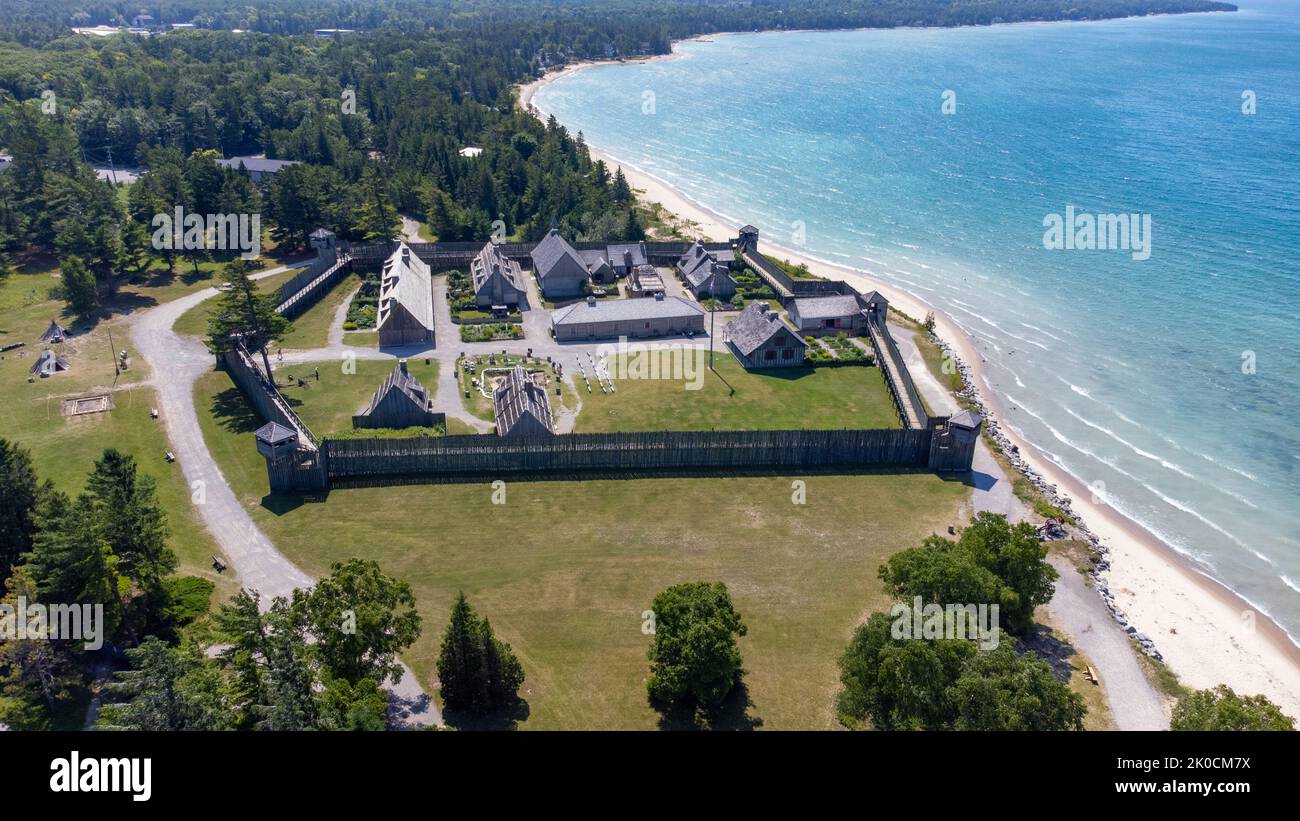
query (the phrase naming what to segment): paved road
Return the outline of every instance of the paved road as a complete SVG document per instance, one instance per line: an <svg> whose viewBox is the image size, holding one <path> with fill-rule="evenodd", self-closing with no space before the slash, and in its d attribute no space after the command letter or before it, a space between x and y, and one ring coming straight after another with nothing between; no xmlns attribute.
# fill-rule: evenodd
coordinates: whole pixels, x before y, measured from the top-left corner
<svg viewBox="0 0 1300 821"><path fill-rule="evenodd" d="M1084 577L1063 557L1051 555L1049 561L1059 573L1053 597L1046 607L1051 622L1067 634L1073 647L1089 659L1099 672L1113 719L1120 730L1168 730L1169 720L1164 701L1142 672L1128 637L1110 615L1096 591L1088 586ZM987 511L1004 514L1012 521L1029 519L1029 511L1014 494L1011 481L994 458L986 443L980 439L973 462L974 485L972 503L974 512ZM914 340L914 332L897 326L889 327L919 391L936 414L951 414L959 409L956 400L935 378L922 359Z"/></svg>
<svg viewBox="0 0 1300 821"><path fill-rule="evenodd" d="M160 416L181 470L196 495L196 507L225 557L238 573L243 587L259 592L266 607L275 596L289 596L295 588L310 587L314 580L282 555L254 523L247 510L237 500L208 449L199 424L193 397L193 382L213 368L213 358L200 341L175 333L171 327L182 314L217 293L216 288L209 288L140 313L131 322L131 334L134 346L154 369ZM442 724L437 705L427 697L415 676L405 666L402 680L391 688L397 713L409 725ZM264 271L253 277L260 279L307 263Z"/></svg>

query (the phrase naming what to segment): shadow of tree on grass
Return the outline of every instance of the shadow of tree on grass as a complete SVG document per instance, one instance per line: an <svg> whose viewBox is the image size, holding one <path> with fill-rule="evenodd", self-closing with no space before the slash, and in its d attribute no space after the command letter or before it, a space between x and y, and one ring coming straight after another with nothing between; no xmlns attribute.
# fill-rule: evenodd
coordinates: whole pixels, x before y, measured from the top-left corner
<svg viewBox="0 0 1300 821"><path fill-rule="evenodd" d="M751 731L763 726L763 720L752 712L754 704L743 680L738 682L724 701L715 708L705 708L693 703L657 704L652 700L650 705L660 713L659 729L675 731Z"/></svg>
<svg viewBox="0 0 1300 821"><path fill-rule="evenodd" d="M514 702L486 715L475 714L465 711L444 708L443 715L444 721L455 729L469 731L507 731L517 729L519 724L530 717L530 706L524 698L517 698Z"/></svg>

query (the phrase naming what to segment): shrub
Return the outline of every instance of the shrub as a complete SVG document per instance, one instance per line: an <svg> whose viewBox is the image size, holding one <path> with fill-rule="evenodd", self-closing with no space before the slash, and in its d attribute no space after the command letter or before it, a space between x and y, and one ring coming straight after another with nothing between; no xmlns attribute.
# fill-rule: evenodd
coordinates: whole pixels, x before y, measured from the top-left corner
<svg viewBox="0 0 1300 821"><path fill-rule="evenodd" d="M178 627L186 625L208 611L210 599L215 586L211 580L193 576L170 577L163 581L163 589L167 600L163 610L163 617L171 624Z"/></svg>
<svg viewBox="0 0 1300 821"><path fill-rule="evenodd" d="M1211 731L1294 730L1294 720L1284 714L1278 706L1262 695L1250 696L1241 696L1224 684L1210 690L1198 690L1179 701L1173 711L1170 729L1178 731Z"/></svg>

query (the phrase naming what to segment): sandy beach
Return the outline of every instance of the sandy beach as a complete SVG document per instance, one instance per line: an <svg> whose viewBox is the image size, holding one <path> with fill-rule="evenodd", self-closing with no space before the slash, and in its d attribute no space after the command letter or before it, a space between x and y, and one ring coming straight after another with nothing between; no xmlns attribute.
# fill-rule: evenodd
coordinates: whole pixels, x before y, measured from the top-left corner
<svg viewBox="0 0 1300 821"><path fill-rule="evenodd" d="M1111 565L1105 576L1117 606L1137 629L1149 636L1183 684L1199 689L1225 683L1241 694L1265 694L1293 717L1300 717L1300 650L1280 627L1224 586L1200 572L1186 559L1145 529L1100 500L1094 500L1091 491L1004 424L1000 428L1030 467L1072 501L1073 511L1109 550ZM938 336L968 366L990 416L1000 422L1006 418L1004 403L985 379L983 352L948 316L911 294L873 278L872 272L832 264L761 239L763 252L804 265L819 276L847 281L860 290L878 290L900 311L918 320L933 311ZM657 203L691 224L698 237L722 240L733 238L739 228L672 188L669 184L588 144L593 156L621 169L643 200ZM520 88L520 104L544 120L548 114L535 108L534 95L546 84L596 63L570 65ZM646 59L673 59L677 54Z"/></svg>

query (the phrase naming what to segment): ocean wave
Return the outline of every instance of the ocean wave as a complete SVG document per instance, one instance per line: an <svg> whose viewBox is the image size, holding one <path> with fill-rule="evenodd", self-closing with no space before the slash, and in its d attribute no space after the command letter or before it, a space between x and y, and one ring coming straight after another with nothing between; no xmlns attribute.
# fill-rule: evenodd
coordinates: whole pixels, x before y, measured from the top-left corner
<svg viewBox="0 0 1300 821"><path fill-rule="evenodd" d="M1161 466L1189 479L1198 480L1194 475L1180 466L1165 459L1158 455L1145 450L1128 441L1109 429L1086 418L1067 406L1060 406L1071 416L1086 425L1104 434L1113 440L1125 446L1138 455L1161 464Z"/></svg>

